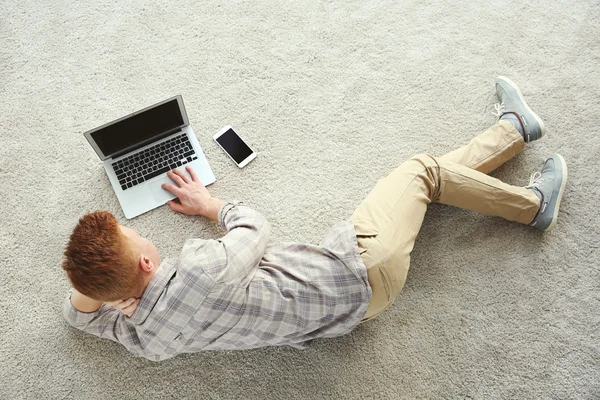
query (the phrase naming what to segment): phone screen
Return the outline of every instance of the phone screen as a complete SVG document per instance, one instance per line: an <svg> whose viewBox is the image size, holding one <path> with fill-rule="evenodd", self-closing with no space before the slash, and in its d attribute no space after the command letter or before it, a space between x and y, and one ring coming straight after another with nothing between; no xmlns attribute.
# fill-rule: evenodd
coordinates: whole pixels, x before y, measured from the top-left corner
<svg viewBox="0 0 600 400"><path fill-rule="evenodd" d="M233 130L234 129L230 129L216 139L216 140L231 157L239 164L252 154L252 150L246 144Z"/></svg>

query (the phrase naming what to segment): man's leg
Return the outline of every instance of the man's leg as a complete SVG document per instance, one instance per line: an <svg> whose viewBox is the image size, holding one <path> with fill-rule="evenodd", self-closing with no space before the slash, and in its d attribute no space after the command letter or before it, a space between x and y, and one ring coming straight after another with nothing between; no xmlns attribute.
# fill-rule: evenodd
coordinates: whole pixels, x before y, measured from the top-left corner
<svg viewBox="0 0 600 400"><path fill-rule="evenodd" d="M500 76L496 79L495 86L497 96L500 101L496 106L498 116L500 120L497 124L475 138L467 145L444 156L444 159L458 163L487 174L495 169L523 150L525 143L540 139L545 135L545 127L543 121L527 104L519 87L508 78Z"/></svg>
<svg viewBox="0 0 600 400"><path fill-rule="evenodd" d="M441 157L442 159L460 164L476 170L483 173L488 174L521 152L525 148L525 143L522 136L518 131L513 124L505 120L501 120L481 134L472 139L468 144Z"/></svg>
<svg viewBox="0 0 600 400"><path fill-rule="evenodd" d="M483 213L527 224L533 220L540 208L540 199L532 190L521 187L511 186L483 173L462 165L426 154L422 154L411 158L378 182L374 188L354 212L353 217L361 257L368 269L369 283L373 291L373 296L363 322L377 315L391 305L405 283L410 261L410 255L423 220L428 204L434 201Z"/></svg>
<svg viewBox="0 0 600 400"><path fill-rule="evenodd" d="M411 252L429 202L434 201L420 174L425 173L425 164L419 166L412 162L407 162L379 182L353 215L358 244L362 258L368 268L369 282L373 290L373 298L363 321L372 318L391 305L404 284L408 270ZM443 156L440 160L462 165L485 174L490 172L523 150L525 143L541 138L545 133L544 123L527 105L519 88L507 78L497 77L496 82L496 92L501 102L497 106L499 122L464 146ZM462 197L459 191L453 194L446 193L447 203L486 213L486 209L476 209L479 198ZM529 208L532 202L539 204L538 196L532 197L533 192L526 191L524 205ZM502 202L502 197L493 199L488 213L502 216L502 209L498 215L492 208ZM509 192L510 202L517 195L516 205L524 202L518 198L519 193L523 195L523 188L518 188L516 193ZM491 186L487 194L489 204L489 194L496 192ZM461 178L470 180L469 173ZM506 211L514 215L518 210ZM452 172L460 177L460 171ZM440 178L449 174L438 174ZM560 196L556 203L557 212ZM439 181L440 187L444 185Z"/></svg>

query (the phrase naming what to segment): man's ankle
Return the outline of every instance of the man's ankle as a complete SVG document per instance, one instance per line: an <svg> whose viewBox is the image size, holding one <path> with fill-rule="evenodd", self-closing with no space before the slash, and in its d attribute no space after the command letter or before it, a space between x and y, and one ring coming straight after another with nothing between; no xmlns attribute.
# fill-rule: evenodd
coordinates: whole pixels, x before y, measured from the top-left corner
<svg viewBox="0 0 600 400"><path fill-rule="evenodd" d="M504 113L500 118L500 120L505 120L511 123L524 139L525 140L524 132L522 124L520 120L516 114L512 113Z"/></svg>

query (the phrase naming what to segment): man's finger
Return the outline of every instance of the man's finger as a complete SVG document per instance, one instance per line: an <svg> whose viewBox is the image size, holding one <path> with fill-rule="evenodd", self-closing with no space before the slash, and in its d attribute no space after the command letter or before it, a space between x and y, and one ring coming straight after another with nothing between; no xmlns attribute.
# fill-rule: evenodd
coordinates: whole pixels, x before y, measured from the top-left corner
<svg viewBox="0 0 600 400"><path fill-rule="evenodd" d="M179 175L175 172L177 170L171 170L167 172L167 176L175 182L180 188L185 183L181 176Z"/></svg>
<svg viewBox="0 0 600 400"><path fill-rule="evenodd" d="M182 193L180 188L168 183L165 183L160 186L164 189L167 190L172 193L178 197Z"/></svg>
<svg viewBox="0 0 600 400"><path fill-rule="evenodd" d="M105 302L105 303L107 306L117 308L118 305L124 301L125 300L117 300L119 301Z"/></svg>
<svg viewBox="0 0 600 400"><path fill-rule="evenodd" d="M191 177L194 182L200 182L199 178L198 177L193 169L189 164L187 167L186 165L186 170L187 170Z"/></svg>
<svg viewBox="0 0 600 400"><path fill-rule="evenodd" d="M140 301L136 300L135 301L126 307L125 307L122 309L123 313L128 314L129 312L129 314L137 308L138 302Z"/></svg>
<svg viewBox="0 0 600 400"><path fill-rule="evenodd" d="M135 299L134 301L128 301L122 304L120 308L121 311L125 311L126 310L132 305L135 303Z"/></svg>
<svg viewBox="0 0 600 400"><path fill-rule="evenodd" d="M184 213L184 208L181 204L176 202L172 200L171 200L166 203L171 207L169 208L173 209L175 211L182 213Z"/></svg>
<svg viewBox="0 0 600 400"><path fill-rule="evenodd" d="M135 298L128 298L130 299L121 300L117 302L116 303L113 307L117 309L122 311L134 302L135 302Z"/></svg>
<svg viewBox="0 0 600 400"><path fill-rule="evenodd" d="M186 183L190 183L191 179L190 178L185 172L178 169L174 169L173 172L178 176Z"/></svg>

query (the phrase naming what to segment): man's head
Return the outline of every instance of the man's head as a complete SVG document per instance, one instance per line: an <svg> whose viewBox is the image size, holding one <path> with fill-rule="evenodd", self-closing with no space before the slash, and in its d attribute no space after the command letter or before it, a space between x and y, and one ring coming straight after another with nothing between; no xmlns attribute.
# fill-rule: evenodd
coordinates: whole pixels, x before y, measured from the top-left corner
<svg viewBox="0 0 600 400"><path fill-rule="evenodd" d="M65 258L62 265L75 289L86 296L99 301L114 301L134 297L140 297L151 278L160 264L160 258L156 247L149 241L141 236L133 229L120 225L111 213L104 211L98 211L82 217L73 231L64 254Z"/></svg>

